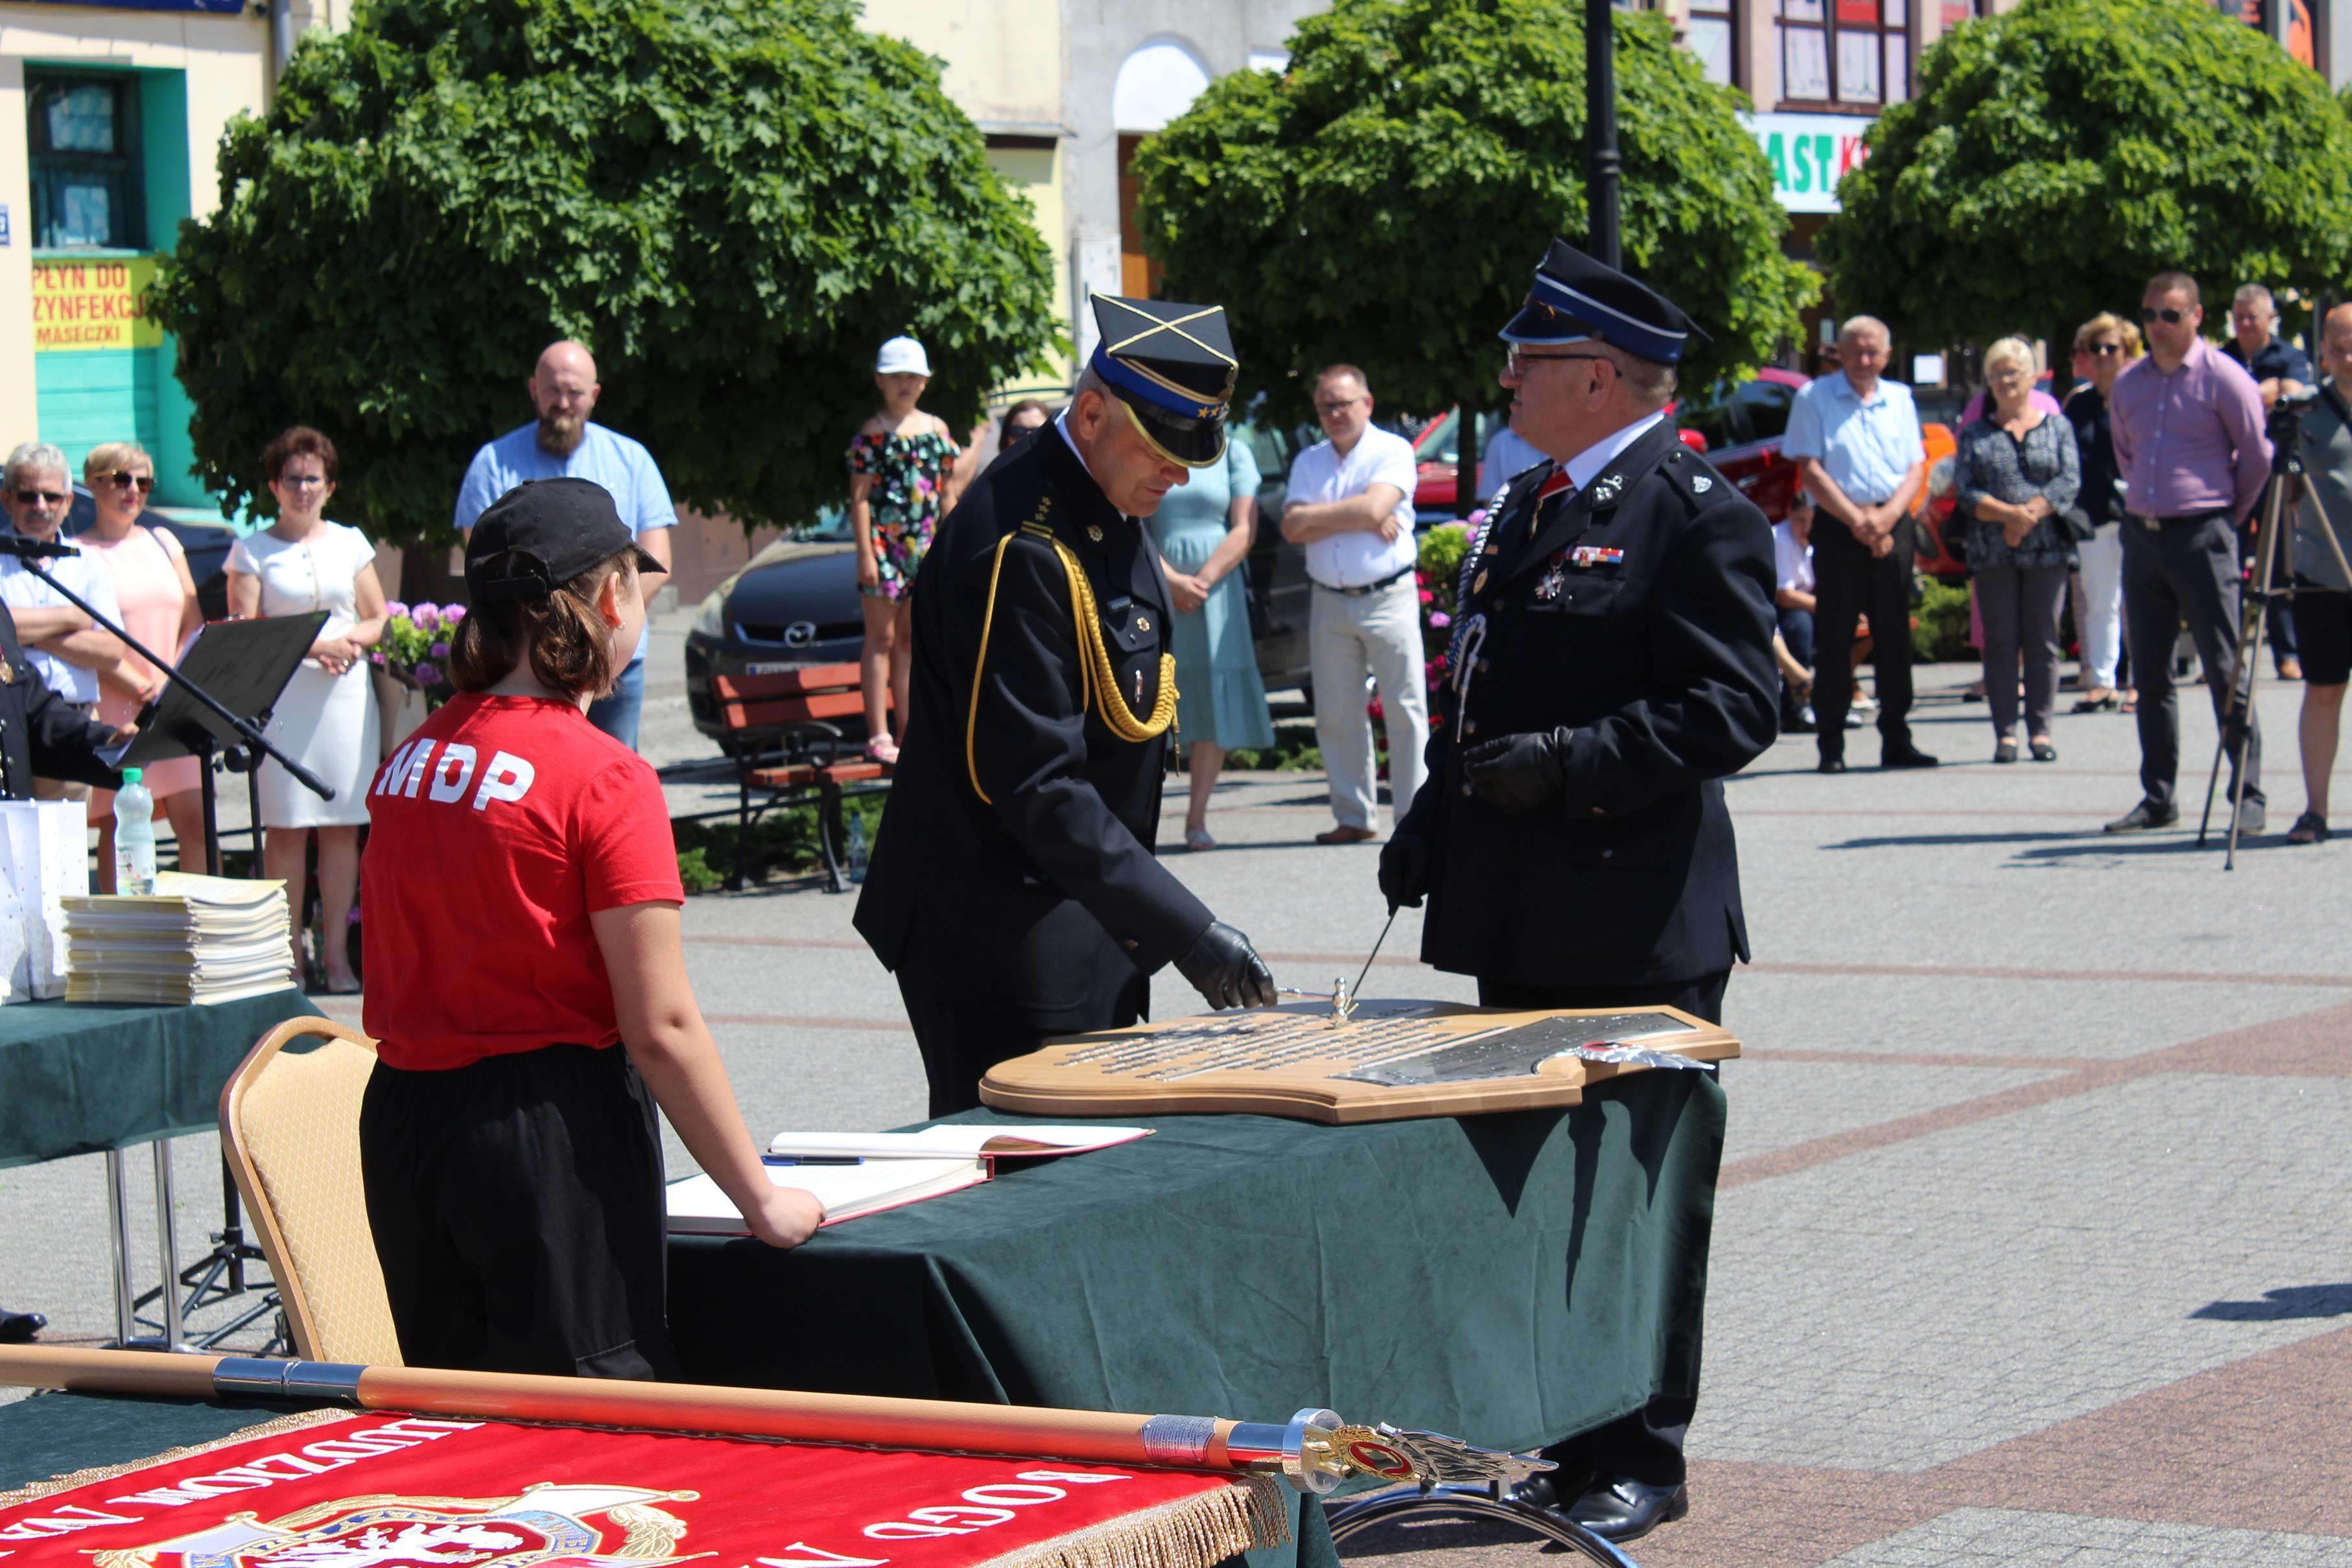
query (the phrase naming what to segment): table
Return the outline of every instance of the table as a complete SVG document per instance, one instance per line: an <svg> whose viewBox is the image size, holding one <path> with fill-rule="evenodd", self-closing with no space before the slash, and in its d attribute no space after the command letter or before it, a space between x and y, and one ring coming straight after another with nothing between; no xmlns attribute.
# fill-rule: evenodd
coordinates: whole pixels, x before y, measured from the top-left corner
<svg viewBox="0 0 2352 1568"><path fill-rule="evenodd" d="M218 1095L232 1071L262 1034L279 1022L318 1011L300 991L292 988L263 996L203 1007L20 1002L0 1007L0 1168L95 1152L105 1154L119 1339L133 1338L127 1208L127 1176L121 1151L152 1141L167 1338L180 1339L177 1251L170 1223L173 1196L168 1148L160 1139L216 1129Z"/></svg>
<svg viewBox="0 0 2352 1568"><path fill-rule="evenodd" d="M1135 1119L1153 1138L1036 1166L1010 1161L997 1181L830 1229L792 1253L738 1238L674 1237L669 1250L671 1325L690 1379L759 1385L1284 1421L1301 1406L1328 1405L1348 1419L1439 1430L1492 1447L1525 1449L1565 1438L1697 1385L1707 1247L1727 1104L1714 1071L1651 1071L1599 1084L1576 1109L1332 1127L1245 1114ZM1338 1560L1320 1509L1297 1521L1299 1563L1328 1568ZM1024 1119L982 1110L951 1120L1017 1123Z"/></svg>

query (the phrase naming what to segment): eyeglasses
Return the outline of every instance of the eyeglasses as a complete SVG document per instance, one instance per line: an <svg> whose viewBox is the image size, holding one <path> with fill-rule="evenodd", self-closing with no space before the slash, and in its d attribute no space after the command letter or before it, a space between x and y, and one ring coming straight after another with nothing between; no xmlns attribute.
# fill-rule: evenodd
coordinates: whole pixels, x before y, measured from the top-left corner
<svg viewBox="0 0 2352 1568"><path fill-rule="evenodd" d="M318 475L282 475L275 483L288 488L302 489L313 486L322 486L330 483L325 476Z"/></svg>
<svg viewBox="0 0 2352 1568"><path fill-rule="evenodd" d="M1536 361L1556 361L1582 360L1615 363L1608 355L1594 353L1565 352L1561 353L1526 353L1520 345L1513 344L1507 352L1507 370L1515 376L1522 373L1525 363Z"/></svg>
<svg viewBox="0 0 2352 1568"><path fill-rule="evenodd" d="M2084 351L2102 358L2118 356L2124 352L2123 347L2116 343L2101 343L2087 346Z"/></svg>
<svg viewBox="0 0 2352 1568"><path fill-rule="evenodd" d="M68 498L65 494L36 489L18 489L14 492L15 498L20 506L32 507L45 504L53 506L63 504Z"/></svg>
<svg viewBox="0 0 2352 1568"><path fill-rule="evenodd" d="M135 475L128 471L117 470L100 476L108 483L119 488L135 487L142 495L152 492L155 481L151 475Z"/></svg>
<svg viewBox="0 0 2352 1568"><path fill-rule="evenodd" d="M1318 413L1327 415L1339 413L1364 401L1363 397L1351 399L1318 402L1314 406Z"/></svg>
<svg viewBox="0 0 2352 1568"><path fill-rule="evenodd" d="M2185 318L2186 312L2180 309L2169 308L2158 308L2144 307L2139 314L2143 323L2151 323L2160 320L2168 325L2179 324Z"/></svg>

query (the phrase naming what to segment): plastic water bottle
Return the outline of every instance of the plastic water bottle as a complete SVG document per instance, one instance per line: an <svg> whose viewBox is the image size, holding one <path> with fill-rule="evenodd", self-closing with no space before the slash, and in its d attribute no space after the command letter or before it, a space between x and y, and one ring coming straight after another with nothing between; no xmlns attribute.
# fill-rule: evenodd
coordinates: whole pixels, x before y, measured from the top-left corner
<svg viewBox="0 0 2352 1568"><path fill-rule="evenodd" d="M115 831L114 841L117 894L127 896L152 894L156 873L156 852L152 820L153 800L142 780L142 769L132 768L122 769L124 782L114 800Z"/></svg>
<svg viewBox="0 0 2352 1568"><path fill-rule="evenodd" d="M869 855L869 849L862 816L851 815L847 831L845 854L847 879L853 884L861 884L866 873Z"/></svg>

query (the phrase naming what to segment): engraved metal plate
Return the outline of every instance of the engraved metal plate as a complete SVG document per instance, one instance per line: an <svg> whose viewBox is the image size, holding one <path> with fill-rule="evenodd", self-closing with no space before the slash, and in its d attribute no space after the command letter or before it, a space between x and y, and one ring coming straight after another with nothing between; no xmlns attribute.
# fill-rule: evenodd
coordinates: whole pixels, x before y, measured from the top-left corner
<svg viewBox="0 0 2352 1568"><path fill-rule="evenodd" d="M1661 1039L1696 1031L1695 1026L1661 1012L1633 1012L1550 1019L1447 1044L1432 1050L1364 1066L1331 1076L1391 1087L1500 1079L1534 1073L1540 1061L1587 1044Z"/></svg>

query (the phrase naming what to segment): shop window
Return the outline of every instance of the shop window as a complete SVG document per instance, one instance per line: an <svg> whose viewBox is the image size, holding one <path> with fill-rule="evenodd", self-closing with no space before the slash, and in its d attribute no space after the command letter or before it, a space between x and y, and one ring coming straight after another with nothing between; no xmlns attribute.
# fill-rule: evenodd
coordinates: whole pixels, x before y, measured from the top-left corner
<svg viewBox="0 0 2352 1568"><path fill-rule="evenodd" d="M117 77L53 76L27 72L28 149L35 245L46 248L142 249L145 242L137 117L137 95L130 79Z"/></svg>
<svg viewBox="0 0 2352 1568"><path fill-rule="evenodd" d="M1708 81L1725 85L1740 85L1736 62L1734 0L1690 0L1685 34L1685 47L1698 59Z"/></svg>
<svg viewBox="0 0 2352 1568"><path fill-rule="evenodd" d="M1782 99L1788 102L1868 110L1907 99L1910 94L1909 0L1780 0L1778 28L1782 45Z"/></svg>

